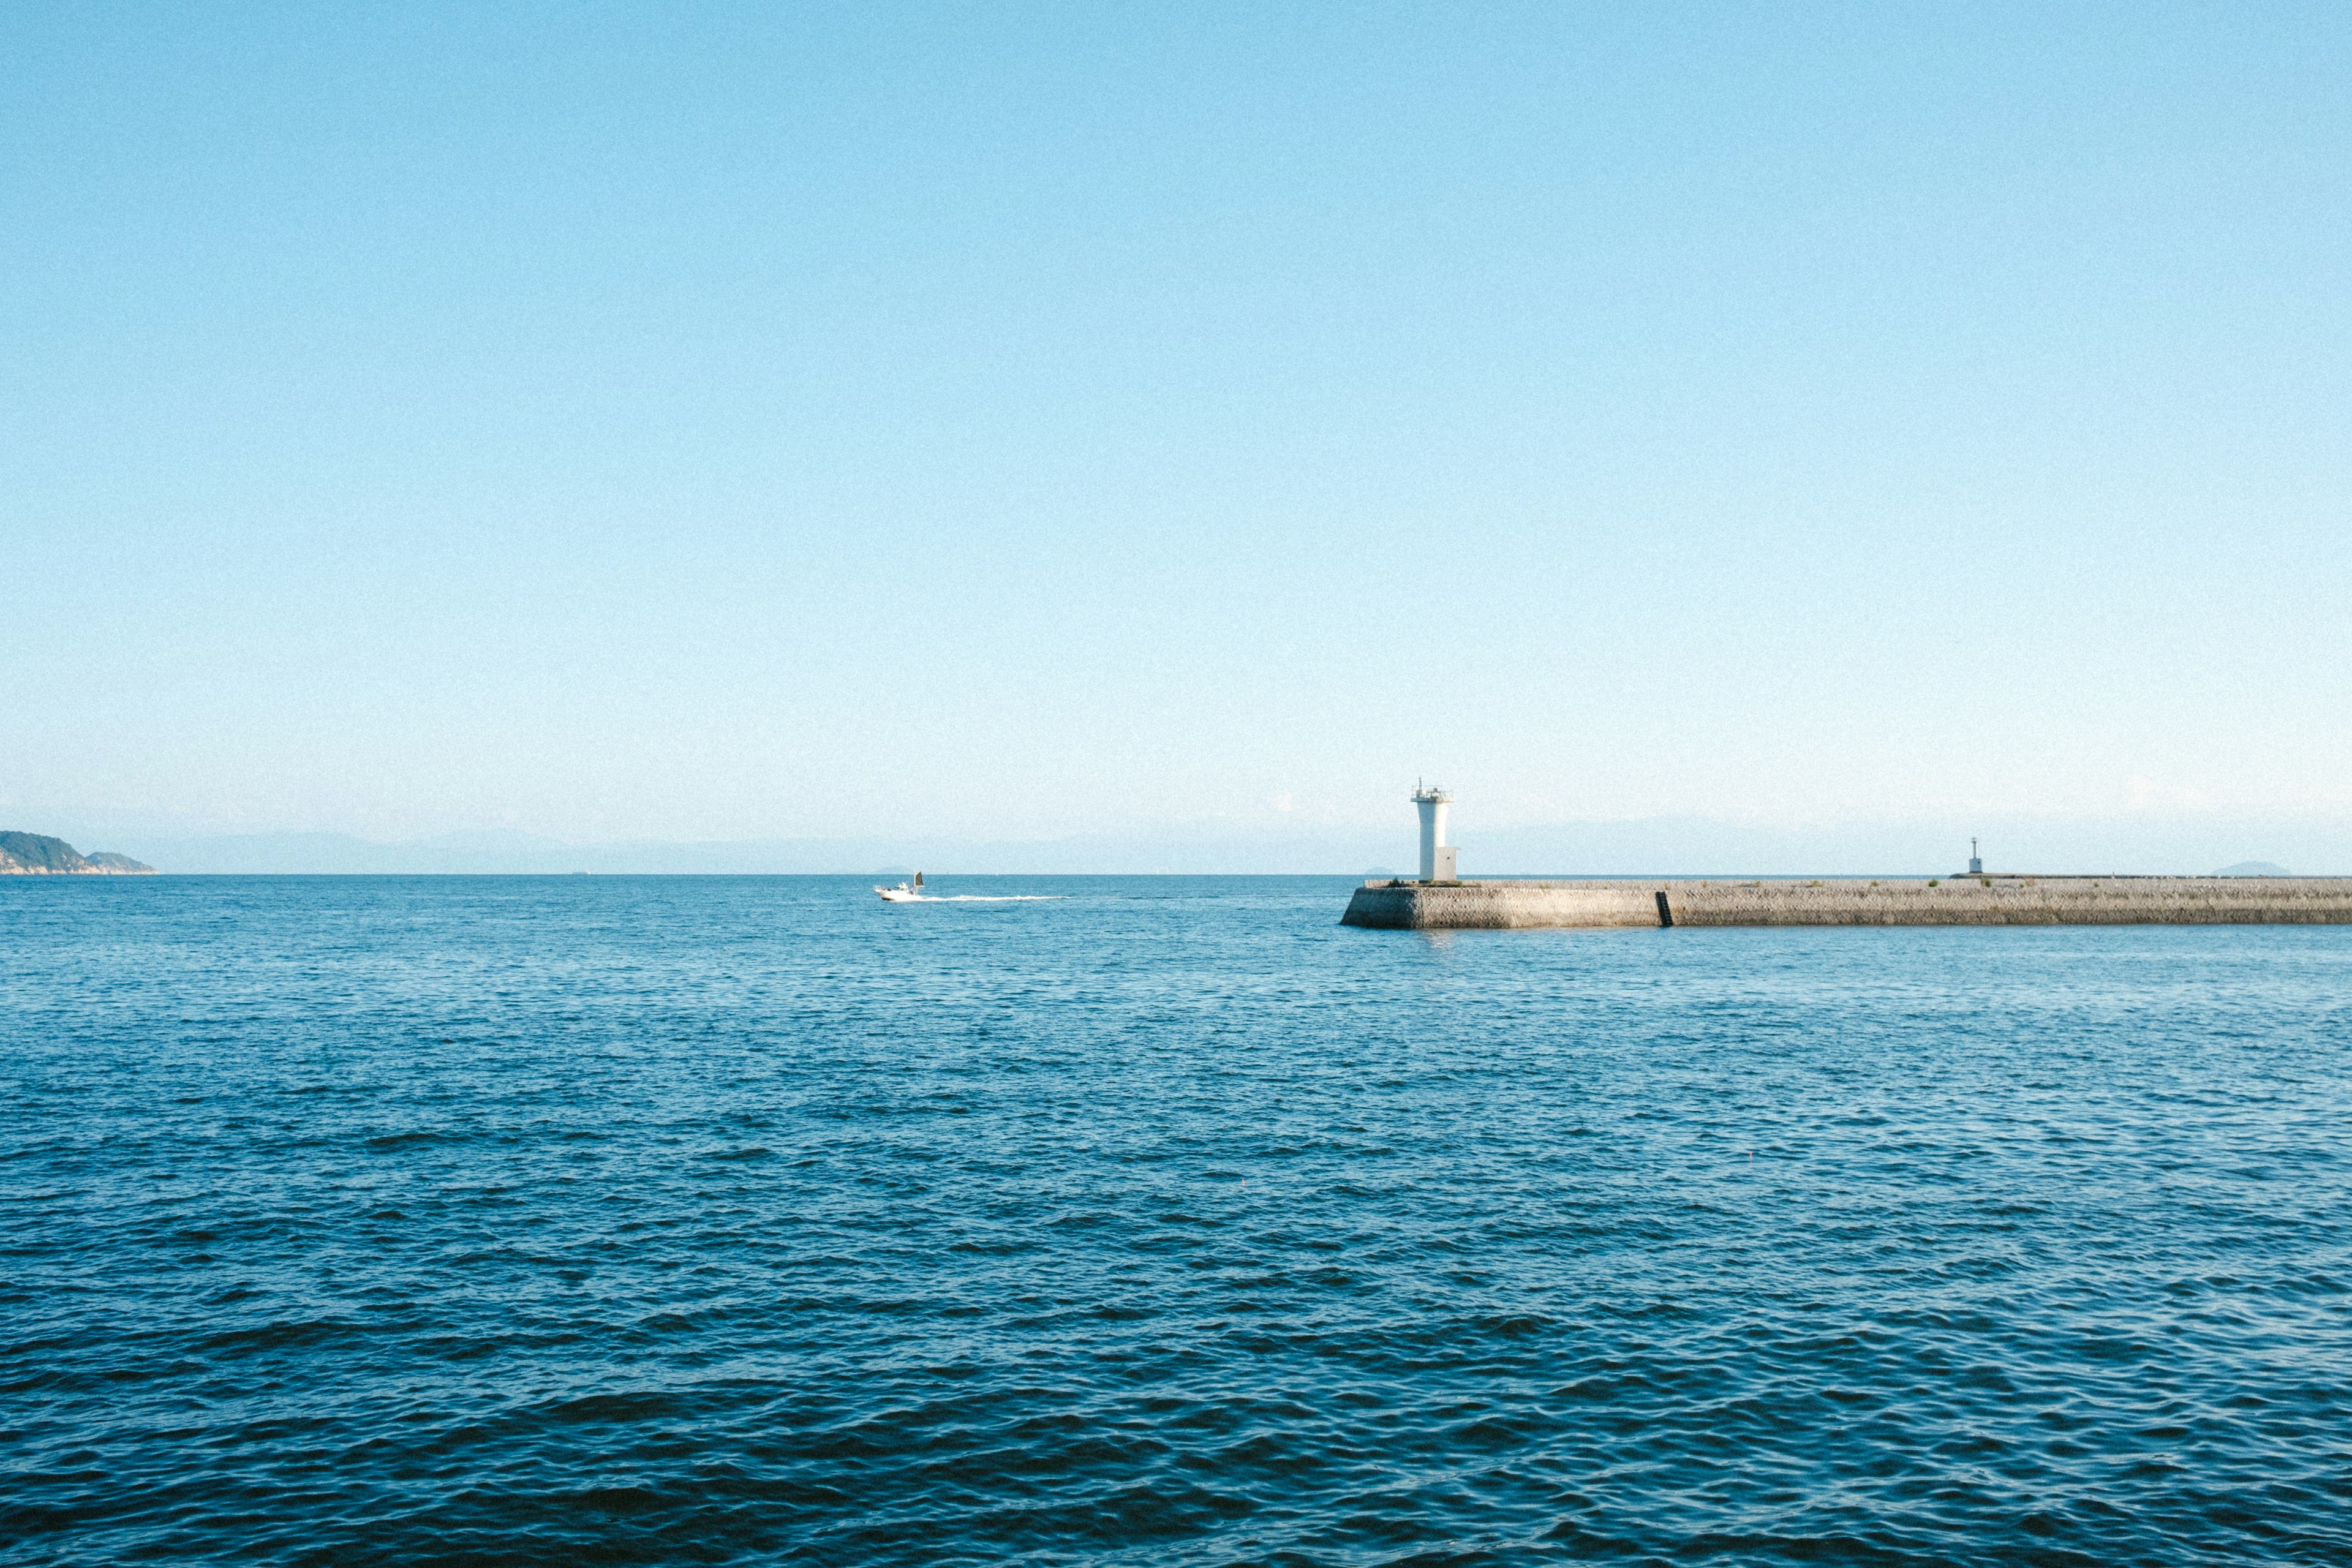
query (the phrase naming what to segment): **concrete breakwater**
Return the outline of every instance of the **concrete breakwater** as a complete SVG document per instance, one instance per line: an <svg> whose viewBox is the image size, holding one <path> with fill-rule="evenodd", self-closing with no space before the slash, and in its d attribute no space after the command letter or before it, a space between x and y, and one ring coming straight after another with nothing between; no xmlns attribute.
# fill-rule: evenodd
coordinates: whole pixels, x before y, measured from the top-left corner
<svg viewBox="0 0 2352 1568"><path fill-rule="evenodd" d="M1591 927L1893 925L2352 923L2352 878L1973 876L1941 879L1496 880L1449 882L1370 881L1355 890L1341 923L1360 927L1408 930Z"/></svg>

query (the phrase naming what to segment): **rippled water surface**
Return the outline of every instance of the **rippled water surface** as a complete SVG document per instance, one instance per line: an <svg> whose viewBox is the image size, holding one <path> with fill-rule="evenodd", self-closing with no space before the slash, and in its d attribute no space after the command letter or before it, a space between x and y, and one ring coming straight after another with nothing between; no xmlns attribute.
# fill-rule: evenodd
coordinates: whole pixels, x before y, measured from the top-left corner
<svg viewBox="0 0 2352 1568"><path fill-rule="evenodd" d="M7 879L0 897L0 1555L9 1562L1080 1563L2352 1562L2352 930L2210 929L1381 933L1339 928L1348 884L1325 879L946 879L939 892L1059 894L1049 901L885 906L853 879Z"/></svg>

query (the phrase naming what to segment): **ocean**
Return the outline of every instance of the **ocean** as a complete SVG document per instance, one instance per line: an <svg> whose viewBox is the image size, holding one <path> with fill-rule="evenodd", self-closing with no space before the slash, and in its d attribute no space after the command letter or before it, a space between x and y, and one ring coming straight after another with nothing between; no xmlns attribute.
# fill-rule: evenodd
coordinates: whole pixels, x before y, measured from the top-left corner
<svg viewBox="0 0 2352 1568"><path fill-rule="evenodd" d="M11 1563L1523 1564L1561 1563L2147 1563L2352 1562L2352 931L2329 927L1375 932L1340 928L1346 879L935 879L939 902L887 906L857 878L190 878L8 879L0 895L0 1560Z"/></svg>

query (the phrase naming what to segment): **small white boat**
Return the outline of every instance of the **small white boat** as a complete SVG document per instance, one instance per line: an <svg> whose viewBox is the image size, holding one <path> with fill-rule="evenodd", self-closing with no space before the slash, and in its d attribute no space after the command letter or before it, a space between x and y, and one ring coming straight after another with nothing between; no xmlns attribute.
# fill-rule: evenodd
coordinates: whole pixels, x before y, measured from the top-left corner
<svg viewBox="0 0 2352 1568"><path fill-rule="evenodd" d="M925 885L922 873L917 871L909 881L903 881L895 888L876 887L874 890L885 900L894 902L919 900L922 897L921 890Z"/></svg>

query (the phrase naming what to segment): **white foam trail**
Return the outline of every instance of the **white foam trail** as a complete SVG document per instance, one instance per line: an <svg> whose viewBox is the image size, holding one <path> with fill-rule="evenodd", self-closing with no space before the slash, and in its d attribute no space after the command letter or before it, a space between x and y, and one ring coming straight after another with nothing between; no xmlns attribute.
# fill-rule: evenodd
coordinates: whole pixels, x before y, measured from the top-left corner
<svg viewBox="0 0 2352 1568"><path fill-rule="evenodd" d="M899 901L958 902L962 901L993 902L1002 901L1053 901L1066 896L1061 895L957 895L937 896L919 894L912 899Z"/></svg>

